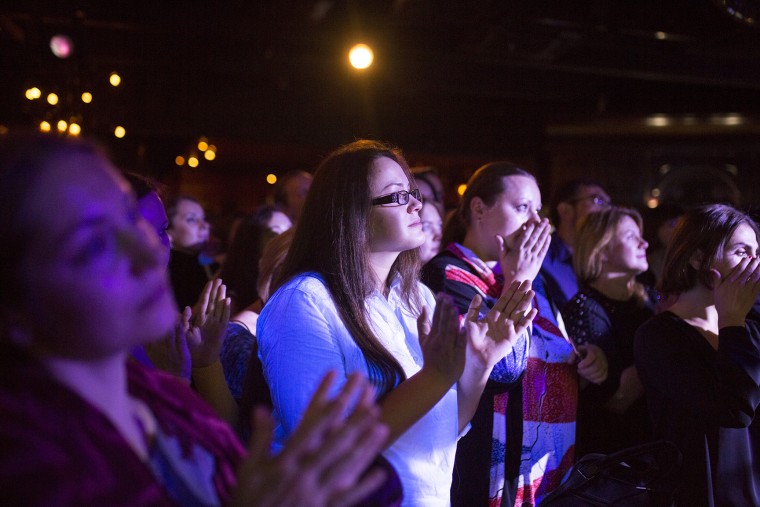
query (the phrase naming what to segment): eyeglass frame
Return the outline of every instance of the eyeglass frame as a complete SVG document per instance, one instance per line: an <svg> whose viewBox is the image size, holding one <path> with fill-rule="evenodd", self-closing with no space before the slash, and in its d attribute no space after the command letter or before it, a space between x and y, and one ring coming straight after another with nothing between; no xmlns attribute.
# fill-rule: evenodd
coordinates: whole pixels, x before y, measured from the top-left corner
<svg viewBox="0 0 760 507"><path fill-rule="evenodd" d="M424 203L420 190L417 188L410 191L403 190L394 192L376 197L371 200L371 206L382 206L388 204L394 204L397 206L402 206L408 204L410 195L419 201L419 202Z"/></svg>
<svg viewBox="0 0 760 507"><path fill-rule="evenodd" d="M611 200L602 196L602 195L595 193L587 196L577 197L572 199L567 202L574 205L579 202L591 199L594 205L600 206L605 208L611 205Z"/></svg>

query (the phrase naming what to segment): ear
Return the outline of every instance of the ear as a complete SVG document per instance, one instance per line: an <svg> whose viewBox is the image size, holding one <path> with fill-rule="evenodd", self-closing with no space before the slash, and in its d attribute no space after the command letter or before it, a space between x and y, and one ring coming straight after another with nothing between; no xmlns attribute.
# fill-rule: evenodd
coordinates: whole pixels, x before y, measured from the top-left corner
<svg viewBox="0 0 760 507"><path fill-rule="evenodd" d="M479 220L487 212L488 208L480 197L474 196L470 202L470 214L474 219Z"/></svg>
<svg viewBox="0 0 760 507"><path fill-rule="evenodd" d="M608 262L609 258L608 253L608 247L606 246L600 250L599 255L599 260L603 263L604 263Z"/></svg>
<svg viewBox="0 0 760 507"><path fill-rule="evenodd" d="M689 260L689 265L697 271L699 271L700 267L703 262L704 258L704 253L700 250L696 250L692 255Z"/></svg>

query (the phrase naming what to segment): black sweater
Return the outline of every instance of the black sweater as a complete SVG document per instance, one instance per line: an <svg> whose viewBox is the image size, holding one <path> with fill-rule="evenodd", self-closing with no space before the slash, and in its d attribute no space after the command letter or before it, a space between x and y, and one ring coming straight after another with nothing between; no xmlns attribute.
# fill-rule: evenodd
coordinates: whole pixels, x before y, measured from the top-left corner
<svg viewBox="0 0 760 507"><path fill-rule="evenodd" d="M665 312L652 318L637 330L635 338L635 363L645 389L653 431L656 437L673 441L683 453L683 464L677 496L678 505L760 506L760 417L754 416L760 400L760 326L749 319L745 327L728 327L720 329L718 350L713 349L704 337L694 328L671 312Z"/></svg>

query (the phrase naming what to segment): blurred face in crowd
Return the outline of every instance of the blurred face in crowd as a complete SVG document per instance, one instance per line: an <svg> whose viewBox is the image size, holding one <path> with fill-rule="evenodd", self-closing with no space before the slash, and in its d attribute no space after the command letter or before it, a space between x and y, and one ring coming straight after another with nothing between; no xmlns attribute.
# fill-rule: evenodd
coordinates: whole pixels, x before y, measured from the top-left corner
<svg viewBox="0 0 760 507"><path fill-rule="evenodd" d="M421 261L424 263L433 258L439 251L441 246L442 228L442 220L438 210L432 202L427 202L420 211L420 217L422 221L422 229L425 234L425 241L421 247L419 253Z"/></svg>
<svg viewBox="0 0 760 507"><path fill-rule="evenodd" d="M168 231L172 243L172 247L182 249L200 249L209 239L210 228L208 223L205 219L205 214L203 208L195 201L183 199L179 201L176 207L176 213L171 219L172 224Z"/></svg>
<svg viewBox="0 0 760 507"><path fill-rule="evenodd" d="M164 264L168 264L171 241L168 233L169 223L163 203L158 195L154 192L150 192L137 201L140 213L156 233L163 248L164 254Z"/></svg>
<svg viewBox="0 0 760 507"><path fill-rule="evenodd" d="M588 214L605 208L610 205L611 199L601 187L593 185L582 186L575 197L568 202L572 207L572 213L569 214L570 223L575 224L583 220Z"/></svg>
<svg viewBox="0 0 760 507"><path fill-rule="evenodd" d="M292 221L296 221L300 215L313 179L310 173L302 172L288 180L285 184L284 189L286 197L287 207L286 212Z"/></svg>
<svg viewBox="0 0 760 507"><path fill-rule="evenodd" d="M648 263L646 255L648 244L642 237L639 227L634 219L624 214L617 224L614 235L606 248L603 270L608 273L623 273L635 275L642 273L648 269Z"/></svg>
<svg viewBox="0 0 760 507"><path fill-rule="evenodd" d="M127 352L138 344L157 339L171 330L176 320L174 299L165 274L164 251L156 234L140 214L128 185L106 161L95 155L77 153L60 155L53 166L44 171L22 213L27 229L33 232L31 243L24 255L21 268L25 285L23 300L24 314L32 315L32 344L41 355L91 359Z"/></svg>
<svg viewBox="0 0 760 507"><path fill-rule="evenodd" d="M278 211L273 211L272 215L266 224L266 227L273 232L277 234L281 234L291 228L293 224L289 217L285 213Z"/></svg>

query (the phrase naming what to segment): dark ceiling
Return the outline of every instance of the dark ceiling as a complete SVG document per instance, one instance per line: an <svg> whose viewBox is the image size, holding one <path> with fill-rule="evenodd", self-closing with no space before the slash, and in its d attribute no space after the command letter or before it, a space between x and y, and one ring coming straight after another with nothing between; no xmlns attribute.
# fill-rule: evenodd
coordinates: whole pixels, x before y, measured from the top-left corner
<svg viewBox="0 0 760 507"><path fill-rule="evenodd" d="M436 153L499 153L507 150L529 152L542 144L553 127L598 122L614 130L618 122L658 114L689 116L705 123L714 114L741 113L751 119L760 116L760 30L754 23L759 11L757 0L605 0L511 1L359 0L168 2L68 1L22 1L0 7L0 126L32 125L45 115L82 114L85 132L103 133L119 122L140 139L188 139L202 134L265 144L330 147L360 136L382 137L406 148ZM375 65L361 74L346 65L346 49L359 40L375 48ZM63 98L54 112L23 98L25 88L57 89ZM55 58L47 47L51 34L67 32L76 44L74 54L66 61ZM123 84L115 90L106 83L112 69L122 74ZM84 88L92 90L96 100L86 107L77 99Z"/></svg>

